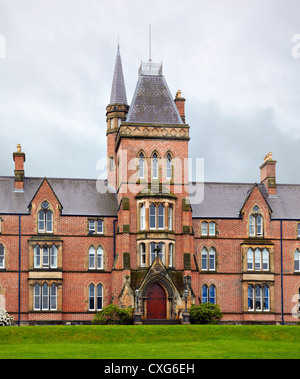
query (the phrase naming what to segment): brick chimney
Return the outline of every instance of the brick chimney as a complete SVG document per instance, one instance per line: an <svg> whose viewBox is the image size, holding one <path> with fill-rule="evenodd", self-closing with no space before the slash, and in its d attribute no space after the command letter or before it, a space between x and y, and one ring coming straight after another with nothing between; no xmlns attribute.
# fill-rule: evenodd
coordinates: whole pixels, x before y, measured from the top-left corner
<svg viewBox="0 0 300 379"><path fill-rule="evenodd" d="M186 99L182 97L181 92L181 90L178 90L176 94L175 101L174 99L177 108L181 117L183 122L185 123L185 103Z"/></svg>
<svg viewBox="0 0 300 379"><path fill-rule="evenodd" d="M261 183L264 183L269 195L274 196L277 194L276 173L276 165L277 161L273 160L272 155L272 153L270 153L266 155L264 159L264 163L260 166L261 174Z"/></svg>
<svg viewBox="0 0 300 379"><path fill-rule="evenodd" d="M24 186L24 169L25 155L26 154L21 151L21 146L19 143L17 146L17 152L13 152L13 157L15 164L15 168L14 172L15 176L15 185L14 187L16 192L23 192Z"/></svg>

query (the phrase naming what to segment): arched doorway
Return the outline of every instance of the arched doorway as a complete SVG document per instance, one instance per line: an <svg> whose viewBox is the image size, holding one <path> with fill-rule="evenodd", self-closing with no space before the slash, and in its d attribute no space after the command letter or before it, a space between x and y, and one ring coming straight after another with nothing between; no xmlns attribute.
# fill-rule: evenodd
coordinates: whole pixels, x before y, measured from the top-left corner
<svg viewBox="0 0 300 379"><path fill-rule="evenodd" d="M152 285L148 291L147 298L147 318L150 319L166 319L166 294L163 288L157 283L156 283Z"/></svg>

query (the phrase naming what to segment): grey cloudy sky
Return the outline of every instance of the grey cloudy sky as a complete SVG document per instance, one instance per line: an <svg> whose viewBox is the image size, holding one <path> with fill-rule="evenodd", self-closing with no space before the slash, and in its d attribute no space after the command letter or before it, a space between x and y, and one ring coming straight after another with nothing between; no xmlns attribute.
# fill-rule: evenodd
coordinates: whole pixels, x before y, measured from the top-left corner
<svg viewBox="0 0 300 379"><path fill-rule="evenodd" d="M273 152L273 158L277 160L277 181L283 183L300 183L299 156L300 130L300 60L292 57L292 36L300 33L300 0L184 0L113 0L0 0L0 33L6 44L5 59L0 57L0 175L13 175L12 153L19 142L26 154L25 175L30 176L97 178L99 173L96 168L97 161L106 155L106 123L105 110L109 100L119 34L127 97L130 104L137 81L140 62L148 60L148 25L152 24L152 60L163 63L163 72L173 95L180 88L186 101L186 119L191 128L190 157L205 158L205 181L259 182L259 168L267 152Z"/></svg>

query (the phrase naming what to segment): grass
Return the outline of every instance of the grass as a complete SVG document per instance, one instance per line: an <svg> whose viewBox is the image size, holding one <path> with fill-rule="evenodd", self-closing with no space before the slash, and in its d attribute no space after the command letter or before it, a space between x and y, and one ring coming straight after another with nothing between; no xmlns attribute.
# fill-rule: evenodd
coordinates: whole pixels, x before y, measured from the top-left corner
<svg viewBox="0 0 300 379"><path fill-rule="evenodd" d="M0 327L0 359L96 359L191 359L218 358L245 359L300 359L300 327L294 326L211 326L197 325L185 326L181 325L167 326L49 326L27 327Z"/></svg>

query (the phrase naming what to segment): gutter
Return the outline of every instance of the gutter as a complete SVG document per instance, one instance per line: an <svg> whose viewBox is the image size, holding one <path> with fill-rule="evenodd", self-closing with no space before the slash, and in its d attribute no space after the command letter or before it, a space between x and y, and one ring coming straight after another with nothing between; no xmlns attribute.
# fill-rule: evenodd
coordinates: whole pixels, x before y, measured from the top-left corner
<svg viewBox="0 0 300 379"><path fill-rule="evenodd" d="M119 219L114 219L113 222L113 260L115 266L116 250L116 223L118 220Z"/></svg>
<svg viewBox="0 0 300 379"><path fill-rule="evenodd" d="M281 256L280 260L281 264L281 324L284 325L284 309L283 290L283 221L284 220L280 219L280 238L281 252Z"/></svg>
<svg viewBox="0 0 300 379"><path fill-rule="evenodd" d="M18 326L20 326L20 322L21 304L21 214L19 214L19 263L18 282Z"/></svg>

